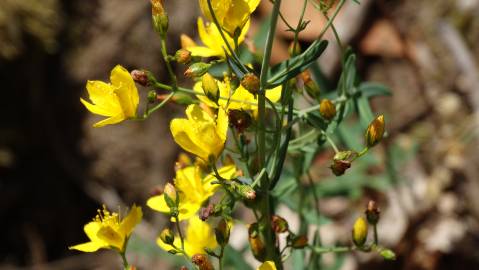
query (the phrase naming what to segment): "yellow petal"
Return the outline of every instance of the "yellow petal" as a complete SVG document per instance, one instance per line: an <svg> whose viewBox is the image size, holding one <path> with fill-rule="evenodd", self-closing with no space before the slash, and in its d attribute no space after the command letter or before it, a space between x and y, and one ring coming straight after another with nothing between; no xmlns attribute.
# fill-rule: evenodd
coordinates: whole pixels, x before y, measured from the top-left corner
<svg viewBox="0 0 479 270"><path fill-rule="evenodd" d="M265 94L267 98L273 102L274 103L278 102L280 99L281 98L282 86L278 86L272 89L267 89Z"/></svg>
<svg viewBox="0 0 479 270"><path fill-rule="evenodd" d="M164 243L163 242L159 237L156 240L157 245L164 250L168 252L169 251L175 249L170 245L168 245ZM181 247L181 240L179 236L177 235L176 235L174 240L173 243L176 247ZM176 254L179 255L183 255L180 253Z"/></svg>
<svg viewBox="0 0 479 270"><path fill-rule="evenodd" d="M225 142L227 137L227 133L229 124L228 116L226 112L221 106L218 110L218 113L216 121L216 131L220 139L221 144L222 142L221 148L223 148Z"/></svg>
<svg viewBox="0 0 479 270"><path fill-rule="evenodd" d="M231 6L232 2L232 0L212 0L211 3L212 8L216 18L221 23L226 15L227 12ZM200 5L200 8L203 14L208 20L213 21L207 0L201 0L199 1Z"/></svg>
<svg viewBox="0 0 479 270"><path fill-rule="evenodd" d="M181 47L184 49L188 49L189 47L193 47L197 46L197 45L192 38L187 35L183 34L180 37Z"/></svg>
<svg viewBox="0 0 479 270"><path fill-rule="evenodd" d="M129 236L133 230L136 225L141 221L143 215L141 207L139 207L133 204L132 208L126 217L121 221L120 228L120 233L124 235Z"/></svg>
<svg viewBox="0 0 479 270"><path fill-rule="evenodd" d="M124 120L125 120L125 116L123 114L119 114L121 115L118 115L105 119L94 124L93 127L102 127L106 125L109 125L118 123Z"/></svg>
<svg viewBox="0 0 479 270"><path fill-rule="evenodd" d="M92 103L97 108L86 107L94 113L106 116L111 116L116 115L122 112L122 110L118 96L114 93L114 87L109 84L99 81L88 81L86 85L87 90L89 95L89 99L93 102ZM82 103L86 106L85 102Z"/></svg>
<svg viewBox="0 0 479 270"><path fill-rule="evenodd" d="M94 252L101 248L105 248L109 246L105 245L101 245L100 243L96 242L86 242L88 243L84 243L69 247L70 250L78 250L84 252Z"/></svg>
<svg viewBox="0 0 479 270"><path fill-rule="evenodd" d="M120 250L124 250L124 244L125 236L120 234L110 226L102 226L98 232L97 233L97 237L110 245L108 246L112 246Z"/></svg>
<svg viewBox="0 0 479 270"><path fill-rule="evenodd" d="M162 195L153 196L147 200L147 206L153 209L154 210L165 213L169 213L170 212L170 208L167 205L164 198L164 197L163 193Z"/></svg>
<svg viewBox="0 0 479 270"><path fill-rule="evenodd" d="M139 98L138 91L134 82L130 74L126 69L119 65L118 65L112 70L110 78L112 84L115 88L115 92L118 96L122 109L126 117L135 117L137 112L137 108L139 103Z"/></svg>
<svg viewBox="0 0 479 270"><path fill-rule="evenodd" d="M80 99L81 103L92 113L104 116L111 116L115 115L111 113L118 113L117 111L113 111L108 108L92 104L85 100L81 98Z"/></svg>
<svg viewBox="0 0 479 270"><path fill-rule="evenodd" d="M206 150L201 148L197 145L192 140L189 136L195 132L190 125L189 121L186 119L173 119L170 124L170 130L174 139L174 141L186 151L191 153L207 161L209 153Z"/></svg>
<svg viewBox="0 0 479 270"><path fill-rule="evenodd" d="M258 6L260 2L260 0L247 0L250 10L250 13L253 13L256 9Z"/></svg>
<svg viewBox="0 0 479 270"><path fill-rule="evenodd" d="M222 27L232 36L237 28L242 29L249 18L250 14L250 8L248 4L245 0L232 0L232 6L229 8L228 12L223 21Z"/></svg>
<svg viewBox="0 0 479 270"><path fill-rule="evenodd" d="M216 190L221 186L217 184L212 184L212 182L217 180L215 176L216 175L212 173L208 175L203 179L203 187L205 194L205 195L209 197L213 195ZM225 166L218 169L218 174L225 179L231 179L235 177L237 172L235 165L227 165L229 166Z"/></svg>
<svg viewBox="0 0 479 270"><path fill-rule="evenodd" d="M193 47L189 47L186 49L190 51L192 56L206 57L210 57L219 56L218 52L208 47L202 46L191 46Z"/></svg>
<svg viewBox="0 0 479 270"><path fill-rule="evenodd" d="M195 254L205 254L204 248L208 248L213 249L217 247L217 243L211 226L207 223L200 220L198 216L194 216L188 220L188 224L186 232L185 246L185 250L187 255L191 256Z"/></svg>
<svg viewBox="0 0 479 270"><path fill-rule="evenodd" d="M265 261L264 263L259 266L257 270L276 270L276 267L274 262L272 261Z"/></svg>
<svg viewBox="0 0 479 270"><path fill-rule="evenodd" d="M92 242L101 242L101 244L106 244L99 238L98 238L97 234L101 227L101 223L96 221L94 221L87 223L84 227L84 231L85 233Z"/></svg>

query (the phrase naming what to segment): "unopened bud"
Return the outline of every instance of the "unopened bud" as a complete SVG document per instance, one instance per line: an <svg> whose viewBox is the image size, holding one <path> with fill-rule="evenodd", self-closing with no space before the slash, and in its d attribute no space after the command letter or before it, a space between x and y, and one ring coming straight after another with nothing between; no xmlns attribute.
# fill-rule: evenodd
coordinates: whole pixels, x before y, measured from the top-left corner
<svg viewBox="0 0 479 270"><path fill-rule="evenodd" d="M256 96L258 93L260 89L260 81L258 77L254 74L253 73L249 73L245 75L241 81L241 85L252 94Z"/></svg>
<svg viewBox="0 0 479 270"><path fill-rule="evenodd" d="M178 63L183 64L188 64L191 60L191 53L189 50L185 49L179 49L181 50L177 50L175 54L175 59Z"/></svg>
<svg viewBox="0 0 479 270"><path fill-rule="evenodd" d="M177 206L177 192L175 188L171 183L167 183L164 188L164 195L165 201L168 206L168 207L172 208Z"/></svg>
<svg viewBox="0 0 479 270"><path fill-rule="evenodd" d="M254 189L250 186L246 184L240 184L233 182L235 184L232 184L233 187L238 194L242 197L249 200L254 200L256 197L256 193Z"/></svg>
<svg viewBox="0 0 479 270"><path fill-rule="evenodd" d="M162 0L150 0L152 5L152 17L154 29L162 36L166 35L166 33L168 29L168 22L169 24L168 16L165 10L163 5Z"/></svg>
<svg viewBox="0 0 479 270"><path fill-rule="evenodd" d="M349 169L351 166L351 162L346 160L333 160L333 164L330 167L334 175L339 176L343 175L347 169Z"/></svg>
<svg viewBox="0 0 479 270"><path fill-rule="evenodd" d="M271 220L273 231L275 231L277 233L283 233L288 231L289 225L288 227L288 222L283 218L277 215L273 215L271 218Z"/></svg>
<svg viewBox="0 0 479 270"><path fill-rule="evenodd" d="M242 110L229 110L228 115L229 120L229 124L235 128L239 133L243 133L251 124L252 123L252 119L251 115L247 112Z"/></svg>
<svg viewBox="0 0 479 270"><path fill-rule="evenodd" d="M175 237L173 233L169 228L166 228L160 233L159 237L162 242L168 245L170 245L174 243L174 239Z"/></svg>
<svg viewBox="0 0 479 270"><path fill-rule="evenodd" d="M157 101L158 100L158 96L155 90L150 90L147 95L147 99L149 103L153 103Z"/></svg>
<svg viewBox="0 0 479 270"><path fill-rule="evenodd" d="M321 116L327 120L332 120L336 115L336 109L334 105L331 101L327 99L323 99L320 103L320 112Z"/></svg>
<svg viewBox="0 0 479 270"><path fill-rule="evenodd" d="M384 249L379 252L382 257L386 260L396 260L396 256L394 252L392 250L388 249Z"/></svg>
<svg viewBox="0 0 479 270"><path fill-rule="evenodd" d="M308 244L308 240L306 235L300 235L298 236L294 236L291 240L291 246L295 249L301 249L307 246Z"/></svg>
<svg viewBox="0 0 479 270"><path fill-rule="evenodd" d="M377 206L376 202L372 200L371 199L368 203L367 208L365 212L366 216L367 219L370 224L375 225L377 224L380 218L380 210Z"/></svg>
<svg viewBox="0 0 479 270"><path fill-rule="evenodd" d="M385 128L384 115L380 115L370 123L366 131L365 137L366 139L366 143L368 147L372 147L374 146L382 140L384 134Z"/></svg>
<svg viewBox="0 0 479 270"><path fill-rule="evenodd" d="M187 270L189 269L185 266L181 266L180 269L181 270Z"/></svg>
<svg viewBox="0 0 479 270"><path fill-rule="evenodd" d="M200 269L198 270L214 270L214 268L212 264L207 255L203 254L194 254L191 259L194 264Z"/></svg>
<svg viewBox="0 0 479 270"><path fill-rule="evenodd" d="M256 259L263 262L266 256L266 251L265 246L263 242L260 237L259 232L258 223L254 223L248 226L248 239L253 255Z"/></svg>
<svg viewBox="0 0 479 270"><path fill-rule="evenodd" d="M146 71L142 70L134 70L130 72L132 79L137 83L143 86L147 86L148 84L148 75Z"/></svg>
<svg viewBox="0 0 479 270"><path fill-rule="evenodd" d="M362 247L366 241L368 233L368 225L365 219L361 217L360 217L355 221L352 232L352 236L354 244L358 247Z"/></svg>
<svg viewBox="0 0 479 270"><path fill-rule="evenodd" d="M173 97L170 97L170 94L157 95L157 100L162 101L168 99L170 101L180 105L188 105L192 104L196 102L189 94L178 92L176 92Z"/></svg>
<svg viewBox="0 0 479 270"><path fill-rule="evenodd" d="M304 84L304 87L306 91L310 96L314 98L318 98L320 94L320 89L319 87L311 77L311 74L307 69L300 74L300 77Z"/></svg>
<svg viewBox="0 0 479 270"><path fill-rule="evenodd" d="M191 65L189 67L184 73L185 76L189 78L194 77L200 77L207 73L209 69L211 66L211 64L203 63L204 62L199 62Z"/></svg>
<svg viewBox="0 0 479 270"><path fill-rule="evenodd" d="M216 228L215 227L215 232L216 240L219 245L224 247L228 243L230 235L230 227L225 219L221 219L218 224Z"/></svg>
<svg viewBox="0 0 479 270"><path fill-rule="evenodd" d="M205 94L211 101L217 102L219 98L219 88L216 80L211 74L207 73L202 76L202 87Z"/></svg>
<svg viewBox="0 0 479 270"><path fill-rule="evenodd" d="M301 54L301 47L299 43L295 42L291 42L288 48L288 52L290 56L295 56Z"/></svg>

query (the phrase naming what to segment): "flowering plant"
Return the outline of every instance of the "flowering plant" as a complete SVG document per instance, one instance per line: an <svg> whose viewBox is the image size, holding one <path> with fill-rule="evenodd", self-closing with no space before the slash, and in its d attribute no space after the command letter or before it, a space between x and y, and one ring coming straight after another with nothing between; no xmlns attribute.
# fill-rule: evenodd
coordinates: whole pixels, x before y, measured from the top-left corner
<svg viewBox="0 0 479 270"><path fill-rule="evenodd" d="M321 245L319 230L309 231L309 227L320 215L314 181L309 172L311 160L328 144L335 152L329 168L335 176L343 176L353 163L381 141L385 133L384 115L373 117L368 98L383 93L377 90L379 86L360 82L355 69L355 56L351 49L343 50L343 71L335 90L327 92L320 91L318 75L310 71L329 43L322 38L327 29L331 28L336 35L337 42L341 44L333 23L346 0L339 0L331 17L328 12L332 8L328 1L310 1L328 20L317 39L301 52L298 39L300 34L309 24L303 17L308 0L304 0L299 20L296 27L285 21L294 38L289 59L274 66L269 66L277 21L283 18L280 13L281 0L274 1L262 54L257 56L243 45L249 29L251 16L261 0L198 0L204 18L198 18L198 31L202 46L183 34L181 38L182 47L172 56L166 50L167 32L170 19L161 0L151 0L153 26L160 38L163 58L171 83L167 84L158 81L152 73L146 70L132 70L131 75L121 66L115 67L111 74L111 84L95 81L86 83L90 101L80 100L91 113L110 117L95 124L95 128L127 120L144 120L170 102L186 105L185 118L176 118L171 121L170 128L173 139L187 154L182 154L177 163L175 180L165 185L163 192L150 198L146 203L148 207L166 215L172 226L162 230L157 239L158 246L170 253L183 256L191 268L202 269L223 268L232 226L245 226L234 219L235 209L241 204L254 214L256 220L247 226L248 240L252 254L261 264L258 269L282 269L289 255L298 250L307 250L310 265L314 267L321 264L320 255L329 252L376 252L388 260L394 258L393 252L379 245L377 226L380 211L373 200L368 205L364 217L359 217L353 225L350 245L328 247ZM142 217L141 208L134 206L124 219L104 209L96 219L85 226L85 231L91 241L70 248L92 253L101 247L117 250L123 259L125 269L132 269L125 255L129 236ZM341 150L334 141L334 134L355 107L362 122L366 122L364 147L359 151L349 149ZM302 223L300 230L290 228L288 220L276 214L277 206L282 203L297 211ZM194 81L193 90L180 86L173 68L174 63L187 66L184 75ZM138 113L139 97L135 82L150 88L144 112ZM298 202L294 204L294 198L284 199L291 194L291 190L299 194ZM306 208L316 209L315 217L311 218L306 215ZM373 227L373 240L368 242L368 226ZM308 178L309 184L303 184L302 178ZM306 252L297 253L305 257Z"/></svg>

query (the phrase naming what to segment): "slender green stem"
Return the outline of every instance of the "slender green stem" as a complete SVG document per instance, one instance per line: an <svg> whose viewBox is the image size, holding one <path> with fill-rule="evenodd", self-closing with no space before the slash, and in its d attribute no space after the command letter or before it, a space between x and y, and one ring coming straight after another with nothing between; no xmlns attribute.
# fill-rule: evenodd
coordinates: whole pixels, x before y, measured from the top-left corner
<svg viewBox="0 0 479 270"><path fill-rule="evenodd" d="M374 239L374 243L377 247L379 241L377 228L377 224L374 224L373 227Z"/></svg>
<svg viewBox="0 0 479 270"><path fill-rule="evenodd" d="M175 225L177 229L179 237L180 237L181 245L181 249L184 253L184 239L180 225L179 221L179 217L177 216L175 216Z"/></svg>
<svg viewBox="0 0 479 270"><path fill-rule="evenodd" d="M156 105L152 108L147 109L144 115L144 119L145 118L149 116L156 111L164 106L175 94L175 92L171 92L163 101Z"/></svg>
<svg viewBox="0 0 479 270"><path fill-rule="evenodd" d="M218 258L219 262L219 270L223 270L223 266L224 262L223 257L224 259L224 246L221 246L220 254Z"/></svg>
<svg viewBox="0 0 479 270"><path fill-rule="evenodd" d="M234 51L229 43L217 18L211 3L211 0L207 0L208 7L214 23L216 26L231 56L236 63L242 71L243 72L248 73L248 71Z"/></svg>
<svg viewBox="0 0 479 270"><path fill-rule="evenodd" d="M339 12L343 6L345 4L346 0L340 0L339 4L338 4L336 9L334 13L333 12L333 16L329 18L326 25L323 29L319 35L318 39L321 39L326 32L327 30L332 24Z"/></svg>
<svg viewBox="0 0 479 270"><path fill-rule="evenodd" d="M172 67L169 59L168 56L166 44L166 35L161 35L161 52L167 68L168 73L170 77L173 86L172 88L174 92L177 88L177 79Z"/></svg>
<svg viewBox="0 0 479 270"><path fill-rule="evenodd" d="M332 253L342 253L351 251L355 249L356 248L352 246L338 247L317 247L309 246L310 250L315 253L317 254Z"/></svg>
<svg viewBox="0 0 479 270"><path fill-rule="evenodd" d="M332 139L326 132L322 130L321 132L326 138L326 139L333 149L335 153L338 153L339 151L338 147L336 145Z"/></svg>
<svg viewBox="0 0 479 270"><path fill-rule="evenodd" d="M127 270L129 269L129 264L126 257L126 252L121 252L119 253L122 259L124 269Z"/></svg>

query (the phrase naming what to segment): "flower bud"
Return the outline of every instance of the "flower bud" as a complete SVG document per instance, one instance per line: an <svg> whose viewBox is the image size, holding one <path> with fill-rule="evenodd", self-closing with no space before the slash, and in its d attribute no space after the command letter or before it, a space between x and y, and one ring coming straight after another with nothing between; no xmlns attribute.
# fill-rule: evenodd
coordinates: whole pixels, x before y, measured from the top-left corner
<svg viewBox="0 0 479 270"><path fill-rule="evenodd" d="M157 101L158 100L158 96L155 90L150 90L147 95L147 99L149 103L153 103Z"/></svg>
<svg viewBox="0 0 479 270"><path fill-rule="evenodd" d="M216 240L219 245L223 247L228 243L230 235L230 231L231 229L226 220L222 218L215 229L215 232Z"/></svg>
<svg viewBox="0 0 479 270"><path fill-rule="evenodd" d="M257 95L260 89L260 81L258 77L254 74L253 73L249 73L245 75L241 81L241 85L252 94L255 96Z"/></svg>
<svg viewBox="0 0 479 270"><path fill-rule="evenodd" d="M204 62L200 62L190 65L189 68L184 72L184 76L189 77L187 78L196 77L200 77L207 73L209 69L211 66L211 64L203 63Z"/></svg>
<svg viewBox="0 0 479 270"><path fill-rule="evenodd" d="M214 268L212 264L207 255L203 254L194 254L191 259L194 264L200 269L198 270L214 270Z"/></svg>
<svg viewBox="0 0 479 270"><path fill-rule="evenodd" d="M333 164L330 167L334 175L339 176L343 175L347 169L349 169L351 166L351 162L346 160L333 160Z"/></svg>
<svg viewBox="0 0 479 270"><path fill-rule="evenodd" d="M168 17L163 5L162 0L150 0L152 5L152 17L154 29L162 36L166 35L167 29L168 31L168 26L169 22Z"/></svg>
<svg viewBox="0 0 479 270"><path fill-rule="evenodd" d="M288 222L283 218L277 215L273 215L271 218L271 220L273 231L275 231L277 233L283 233L288 231Z"/></svg>
<svg viewBox="0 0 479 270"><path fill-rule="evenodd" d="M256 197L256 193L254 189L250 186L246 184L240 184L233 182L232 183L233 189L242 197L249 200L254 200Z"/></svg>
<svg viewBox="0 0 479 270"><path fill-rule="evenodd" d="M367 219L370 224L375 225L377 224L380 218L380 210L377 206L376 202L372 200L371 199L368 203L367 208L365 213Z"/></svg>
<svg viewBox="0 0 479 270"><path fill-rule="evenodd" d="M319 97L320 93L320 89L318 85L313 81L311 77L311 74L307 69L300 74L300 77L304 84L304 87L306 91L311 97L316 99Z"/></svg>
<svg viewBox="0 0 479 270"><path fill-rule="evenodd" d="M188 50L184 49L180 49L176 51L175 55L175 59L178 63L183 64L188 64L191 60L191 52Z"/></svg>
<svg viewBox="0 0 479 270"><path fill-rule="evenodd" d="M306 235L298 235L300 236L296 236L292 237L291 242L291 246L295 249L301 249L307 246L308 244L308 240Z"/></svg>
<svg viewBox="0 0 479 270"><path fill-rule="evenodd" d="M167 183L164 188L164 195L165 201L168 206L168 207L172 208L177 206L177 192L175 188L171 183Z"/></svg>
<svg viewBox="0 0 479 270"><path fill-rule="evenodd" d="M214 77L211 74L207 73L202 76L202 87L205 94L211 101L217 102L219 98L219 88L217 82Z"/></svg>
<svg viewBox="0 0 479 270"><path fill-rule="evenodd" d="M252 122L252 118L248 112L241 110L229 110L228 115L229 120L229 124L235 128L239 133L243 133L251 124Z"/></svg>
<svg viewBox="0 0 479 270"><path fill-rule="evenodd" d="M358 247L362 247L366 241L368 232L368 225L365 219L361 217L359 217L355 222L353 227L352 236L354 244Z"/></svg>
<svg viewBox="0 0 479 270"><path fill-rule="evenodd" d="M336 109L334 105L331 101L327 99L323 99L320 103L320 112L321 116L327 120L332 120L336 115Z"/></svg>
<svg viewBox="0 0 479 270"><path fill-rule="evenodd" d="M392 250L388 249L384 249L379 252L382 257L386 260L396 260L396 256L394 252Z"/></svg>
<svg viewBox="0 0 479 270"><path fill-rule="evenodd" d="M265 246L259 235L259 230L257 222L252 224L248 226L248 239L251 249L253 255L256 259L260 261L264 261L266 255L266 251Z"/></svg>
<svg viewBox="0 0 479 270"><path fill-rule="evenodd" d="M384 115L380 115L370 123L365 133L366 143L368 147L372 147L374 146L382 140L384 134L385 128Z"/></svg>
<svg viewBox="0 0 479 270"><path fill-rule="evenodd" d="M174 240L175 237L173 233L169 228L165 228L160 234L159 237L162 242L168 245L169 245L173 244Z"/></svg>
<svg viewBox="0 0 479 270"><path fill-rule="evenodd" d="M134 70L130 72L132 79L137 83L143 86L147 86L149 81L147 72L143 70Z"/></svg>
<svg viewBox="0 0 479 270"><path fill-rule="evenodd" d="M290 56L295 56L301 54L301 47L299 43L295 42L291 42L288 48L288 52Z"/></svg>

